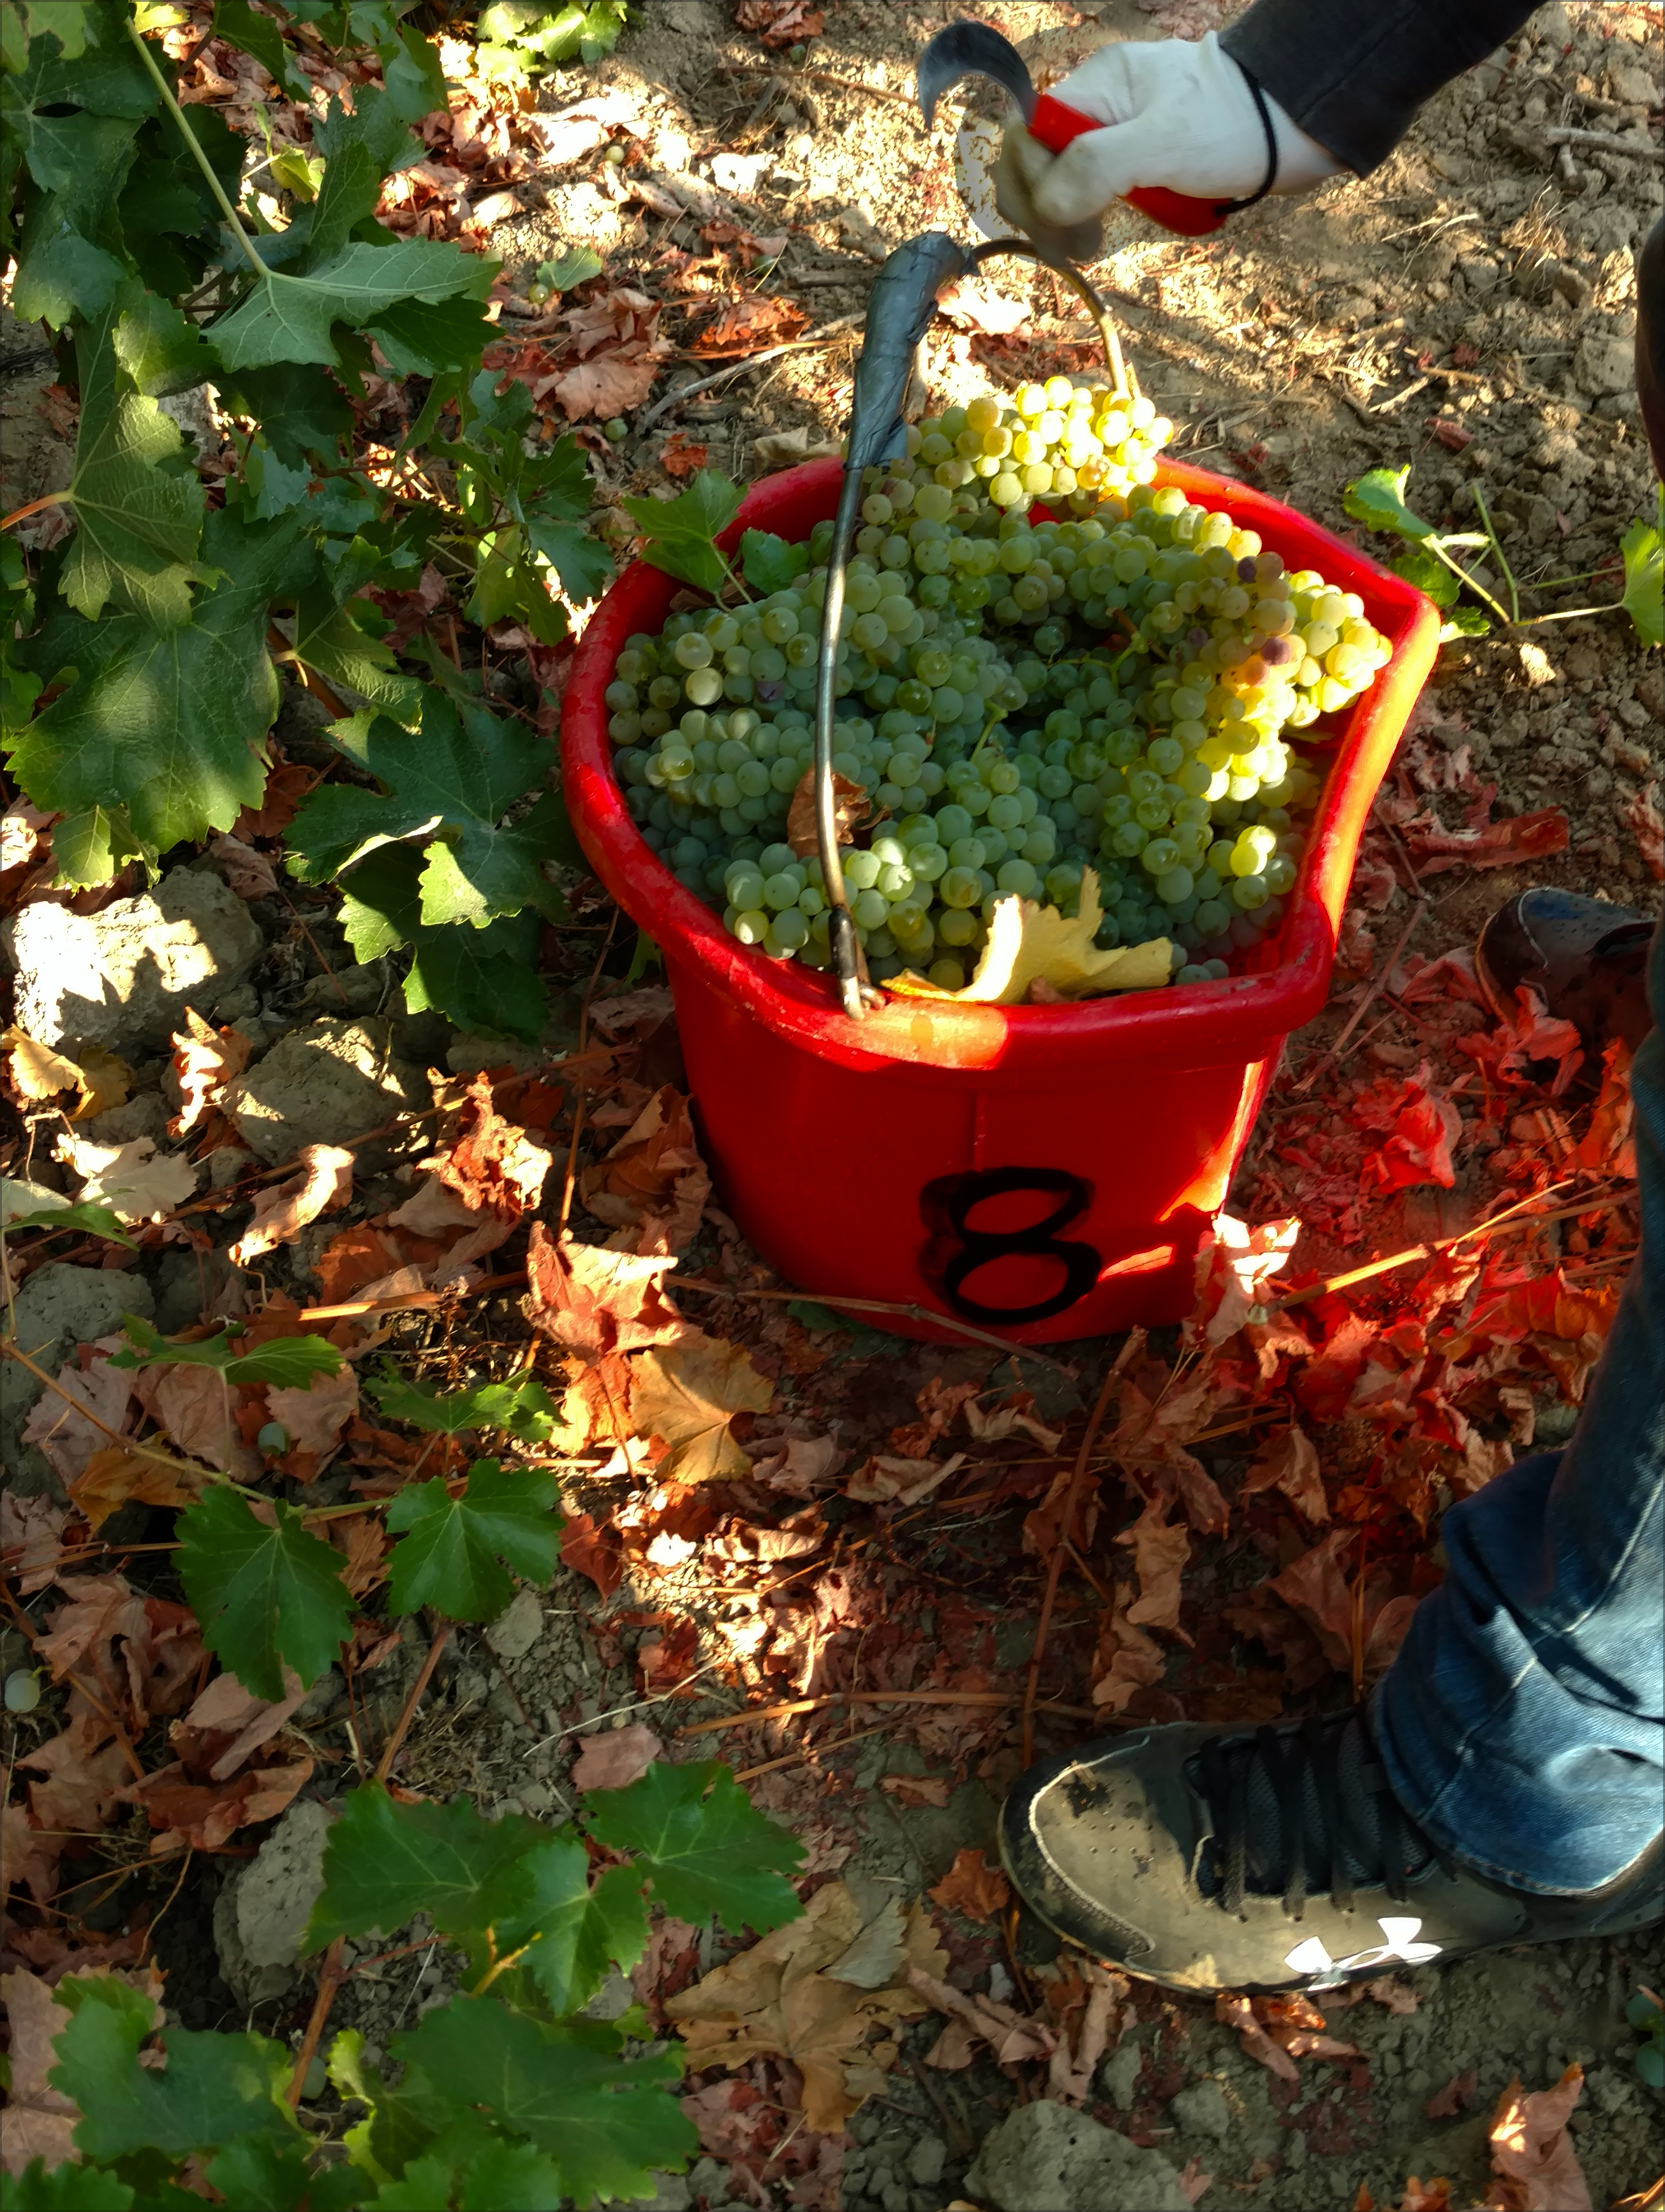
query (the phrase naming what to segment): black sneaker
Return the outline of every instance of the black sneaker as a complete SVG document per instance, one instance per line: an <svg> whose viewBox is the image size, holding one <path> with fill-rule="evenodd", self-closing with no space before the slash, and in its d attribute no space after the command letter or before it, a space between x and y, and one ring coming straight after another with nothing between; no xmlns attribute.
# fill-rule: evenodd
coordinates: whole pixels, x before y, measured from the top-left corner
<svg viewBox="0 0 1665 2212"><path fill-rule="evenodd" d="M1131 1973L1191 1993L1310 1990L1507 1944L1625 1932L1665 1917L1665 1859L1659 1838L1619 1878L1597 1893L1549 1897L1510 1888L1443 1858L1392 1796L1360 1708L1320 1721L1241 1730L1180 1724L1127 1732L1037 1764L1021 1777L1002 1808L1000 1841L1006 1871L1026 1905L1064 1939Z"/></svg>
<svg viewBox="0 0 1665 2212"><path fill-rule="evenodd" d="M1633 1051L1653 1024L1647 1003L1645 973L1653 921L1635 910L1559 890L1538 887L1523 892L1492 914L1480 932L1474 954L1476 975L1494 1013L1509 1021L1517 1013L1516 987L1526 982L1539 990L1550 1016L1574 1023L1588 1053L1597 1064L1607 1042L1617 1035Z"/></svg>

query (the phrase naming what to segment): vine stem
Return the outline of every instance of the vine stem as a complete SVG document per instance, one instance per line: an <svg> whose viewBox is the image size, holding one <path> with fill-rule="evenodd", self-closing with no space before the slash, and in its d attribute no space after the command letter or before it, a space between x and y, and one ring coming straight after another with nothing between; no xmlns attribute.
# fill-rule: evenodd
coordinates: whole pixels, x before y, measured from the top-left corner
<svg viewBox="0 0 1665 2212"><path fill-rule="evenodd" d="M149 50L149 45L131 14L125 14L125 27L130 39L157 88L228 225L254 271L263 278L269 274L217 176L186 119L182 108Z"/></svg>
<svg viewBox="0 0 1665 2212"><path fill-rule="evenodd" d="M1053 1551L1026 1680L1022 1714L1022 1759L1026 1767L1033 1762L1033 1724L1049 1626L1066 1554L1066 1541L1092 1449L1114 1391L1130 1361L1145 1345L1146 1332L1141 1328L1132 1329L1105 1377L1086 1425L1063 1500L1058 1541Z"/></svg>
<svg viewBox="0 0 1665 2212"><path fill-rule="evenodd" d="M337 1936L328 1946L320 1969L319 1983L312 2010L284 2097L291 2112L298 2109L307 2077L336 1996L346 1976L343 1963L345 1938Z"/></svg>
<svg viewBox="0 0 1665 2212"><path fill-rule="evenodd" d="M44 495L23 505L0 519L0 530L9 529L33 514L54 506L72 501L73 491L67 488Z"/></svg>
<svg viewBox="0 0 1665 2212"><path fill-rule="evenodd" d="M447 1620L442 1623L433 1638L404 1705L379 1759L373 1778L386 1784L394 1759L404 1741L419 1702L450 1637L454 1624Z"/></svg>
<svg viewBox="0 0 1665 2212"><path fill-rule="evenodd" d="M302 2098L306 2080L318 2050L334 2002L349 1972L343 1966L344 1938L337 1936L328 1947L322 1961L313 2004L284 2097L291 2111L296 2110ZM436 1632L375 1770L374 1779L384 1784L454 1624L445 1620Z"/></svg>

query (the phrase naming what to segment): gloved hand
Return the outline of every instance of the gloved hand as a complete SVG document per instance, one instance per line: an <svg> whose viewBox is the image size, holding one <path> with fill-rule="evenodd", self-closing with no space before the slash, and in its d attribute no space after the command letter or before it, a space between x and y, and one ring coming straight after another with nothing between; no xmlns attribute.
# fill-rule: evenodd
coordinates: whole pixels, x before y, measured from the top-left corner
<svg viewBox="0 0 1665 2212"><path fill-rule="evenodd" d="M1104 46L1050 91L1059 101L1102 120L1107 127L1084 133L1055 157L1022 130L1008 130L996 180L1001 214L1034 236L1097 217L1110 203L1138 187L1162 186L1212 201L1245 200L1261 192L1269 168L1266 130L1245 74L1210 33L1199 41L1121 42ZM1263 94L1277 145L1274 194L1304 192L1340 172L1342 165L1295 125L1276 101Z"/></svg>

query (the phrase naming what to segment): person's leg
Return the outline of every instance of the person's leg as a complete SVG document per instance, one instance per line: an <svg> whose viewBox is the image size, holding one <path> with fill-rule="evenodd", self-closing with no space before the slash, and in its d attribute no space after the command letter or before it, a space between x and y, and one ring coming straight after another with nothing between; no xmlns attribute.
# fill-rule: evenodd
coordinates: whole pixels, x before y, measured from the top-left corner
<svg viewBox="0 0 1665 2212"><path fill-rule="evenodd" d="M1439 1848L1510 1884L1560 1894L1595 1889L1618 1875L1660 1832L1665 1798L1665 928L1655 930L1649 984L1656 1026L1640 1045L1632 1070L1643 1240L1583 1416L1566 1450L1527 1458L1446 1514L1441 1528L1448 1559L1445 1582L1419 1607L1401 1651L1382 1686L1373 1718L1378 1745L1395 1794Z"/></svg>

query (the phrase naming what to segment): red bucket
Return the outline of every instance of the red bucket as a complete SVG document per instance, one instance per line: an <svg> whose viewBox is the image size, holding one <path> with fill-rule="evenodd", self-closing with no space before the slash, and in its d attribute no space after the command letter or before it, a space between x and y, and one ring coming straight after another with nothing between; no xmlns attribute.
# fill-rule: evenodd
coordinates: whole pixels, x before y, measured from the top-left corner
<svg viewBox="0 0 1665 2212"><path fill-rule="evenodd" d="M1348 714L1269 964L1257 973L1060 1007L992 1006L893 999L858 1023L842 1013L827 975L748 950L656 857L629 817L613 771L604 694L628 635L659 632L678 584L650 564L633 563L600 603L576 651L562 706L562 744L567 803L580 840L607 890L664 951L704 1149L724 1204L763 1257L805 1292L919 1304L1018 1341L1049 1341L1177 1320L1191 1308L1194 1250L1234 1174L1285 1038L1326 1003L1339 921L1366 814L1436 653L1440 617L1424 595L1293 511L1247 488L1175 462L1157 477L1257 532L1291 569L1315 567L1338 589L1357 592L1394 655ZM800 541L836 509L842 464L828 459L756 485L721 542L728 549L748 527ZM939 1332L899 1319L885 1325L922 1337Z"/></svg>

